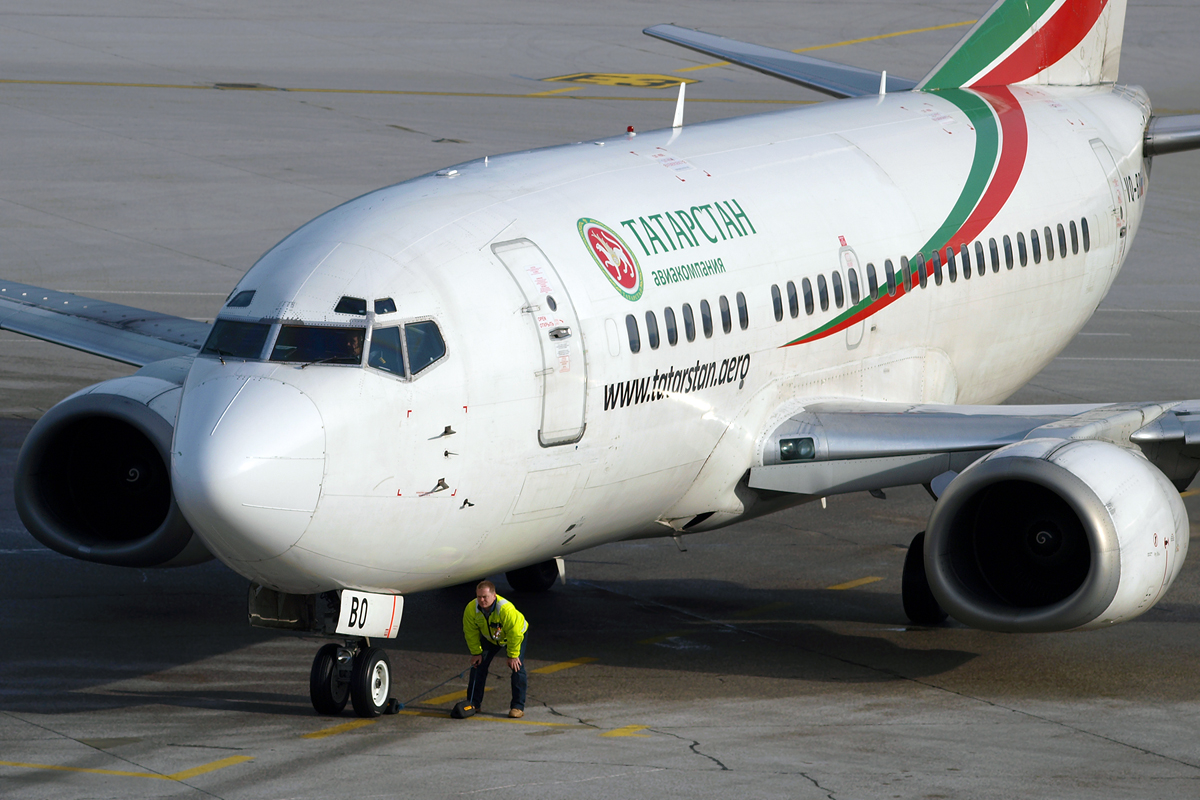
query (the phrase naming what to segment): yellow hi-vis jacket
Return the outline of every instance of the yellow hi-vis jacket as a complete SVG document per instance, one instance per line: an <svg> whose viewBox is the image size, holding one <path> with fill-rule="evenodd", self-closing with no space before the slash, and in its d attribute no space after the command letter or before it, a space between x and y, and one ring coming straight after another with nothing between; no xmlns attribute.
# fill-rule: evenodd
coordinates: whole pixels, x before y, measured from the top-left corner
<svg viewBox="0 0 1200 800"><path fill-rule="evenodd" d="M490 612L487 616L480 610L477 600L472 600L465 608L463 619L463 630L469 652L474 656L482 653L481 637L494 645L505 645L508 658L517 658L520 654L521 645L528 627L527 621L514 605L497 594Z"/></svg>

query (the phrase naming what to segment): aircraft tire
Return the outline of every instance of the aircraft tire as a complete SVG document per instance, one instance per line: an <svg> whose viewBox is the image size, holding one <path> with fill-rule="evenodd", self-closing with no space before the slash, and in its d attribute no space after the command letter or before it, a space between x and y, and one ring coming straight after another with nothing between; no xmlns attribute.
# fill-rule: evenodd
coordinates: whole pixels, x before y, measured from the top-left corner
<svg viewBox="0 0 1200 800"><path fill-rule="evenodd" d="M345 707L349 698L349 685L338 678L337 663L338 645L330 643L320 648L315 656L310 674L310 697L313 707L319 714L331 716L339 715Z"/></svg>
<svg viewBox="0 0 1200 800"><path fill-rule="evenodd" d="M389 698L391 673L389 660L384 650L374 647L369 647L362 651L355 660L350 685L350 697L356 715L365 718L379 717L387 707Z"/></svg>
<svg viewBox="0 0 1200 800"><path fill-rule="evenodd" d="M512 588L519 592L534 593L547 592L559 578L557 562L552 559L543 562L507 572L505 576Z"/></svg>
<svg viewBox="0 0 1200 800"><path fill-rule="evenodd" d="M926 574L923 553L925 533L923 530L915 536L907 550L902 573L902 600L905 613L913 623L921 625L936 625L945 621L948 615L940 606L930 590Z"/></svg>

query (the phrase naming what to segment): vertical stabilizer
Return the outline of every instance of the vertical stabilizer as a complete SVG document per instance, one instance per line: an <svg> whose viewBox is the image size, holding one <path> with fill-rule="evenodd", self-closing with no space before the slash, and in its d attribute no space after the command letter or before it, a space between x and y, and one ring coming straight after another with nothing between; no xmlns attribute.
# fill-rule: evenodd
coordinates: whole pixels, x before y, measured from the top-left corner
<svg viewBox="0 0 1200 800"><path fill-rule="evenodd" d="M1126 0L998 0L988 12L918 85L918 89L932 90L950 88L1031 84L1080 86L1116 82L1118 72L1126 6Z"/></svg>

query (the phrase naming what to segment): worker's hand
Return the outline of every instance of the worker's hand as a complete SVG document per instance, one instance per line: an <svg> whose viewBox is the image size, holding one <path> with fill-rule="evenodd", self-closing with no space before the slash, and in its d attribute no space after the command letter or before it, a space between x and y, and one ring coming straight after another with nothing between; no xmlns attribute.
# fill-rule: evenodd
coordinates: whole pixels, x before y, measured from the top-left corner
<svg viewBox="0 0 1200 800"><path fill-rule="evenodd" d="M521 668L522 663L520 657L514 658L508 658L508 664L510 668L513 672L518 672Z"/></svg>
<svg viewBox="0 0 1200 800"><path fill-rule="evenodd" d="M472 668L478 667L482 661L482 654L478 654L476 655L472 655L470 661Z"/></svg>

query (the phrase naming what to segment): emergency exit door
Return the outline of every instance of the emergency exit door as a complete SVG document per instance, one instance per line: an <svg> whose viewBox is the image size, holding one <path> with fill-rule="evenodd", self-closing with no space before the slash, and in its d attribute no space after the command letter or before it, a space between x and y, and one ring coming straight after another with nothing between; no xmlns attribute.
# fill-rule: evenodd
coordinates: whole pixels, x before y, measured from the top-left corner
<svg viewBox="0 0 1200 800"><path fill-rule="evenodd" d="M492 249L516 282L525 302L521 310L529 319L538 341L542 358L543 399L539 442L544 447L574 443L584 434L587 381L583 341L573 303L556 270L537 245L525 238L493 245Z"/></svg>
<svg viewBox="0 0 1200 800"><path fill-rule="evenodd" d="M1093 139L1090 143L1105 175L1109 188L1113 204L1111 212L1116 235L1116 256L1114 267L1120 264L1126 249L1128 225L1127 221L1124 190L1116 163L1110 150L1100 139Z"/></svg>

